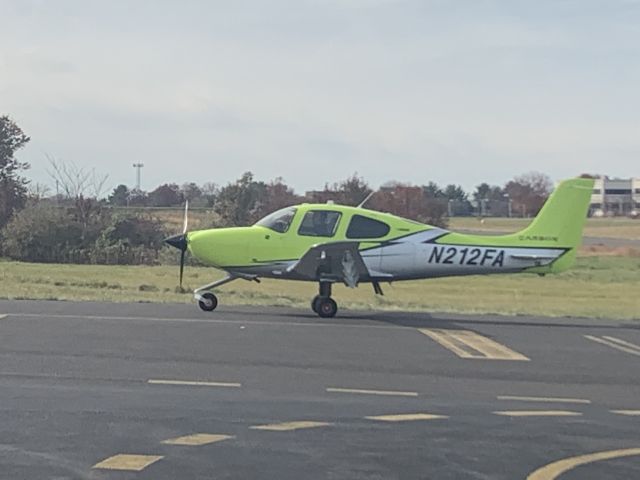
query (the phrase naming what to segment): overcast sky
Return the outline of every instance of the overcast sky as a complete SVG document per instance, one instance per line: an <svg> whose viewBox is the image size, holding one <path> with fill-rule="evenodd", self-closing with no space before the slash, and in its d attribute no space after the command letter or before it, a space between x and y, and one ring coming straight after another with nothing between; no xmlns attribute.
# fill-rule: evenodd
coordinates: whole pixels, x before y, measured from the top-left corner
<svg viewBox="0 0 640 480"><path fill-rule="evenodd" d="M299 191L320 187L357 171L375 186L392 179L414 182L460 183L468 189L484 180L501 184L517 174L539 169L556 180L589 171L619 176L640 176L640 2L631 0L519 1L390 0L186 1L0 0L0 114L10 114L33 140L19 157L32 163L31 179L49 184L45 153L110 174L109 184L134 184L133 162L144 162L143 189L166 182L211 181L222 185L249 170L265 181L280 175Z"/></svg>

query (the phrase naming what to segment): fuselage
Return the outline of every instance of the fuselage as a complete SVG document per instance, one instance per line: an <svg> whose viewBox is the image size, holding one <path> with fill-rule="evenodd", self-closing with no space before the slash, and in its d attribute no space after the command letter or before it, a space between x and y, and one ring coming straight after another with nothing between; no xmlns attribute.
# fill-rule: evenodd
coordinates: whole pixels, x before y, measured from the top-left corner
<svg viewBox="0 0 640 480"><path fill-rule="evenodd" d="M276 278L287 278L287 271L314 245L336 242L357 242L359 251L372 277L361 281L376 279L402 280L474 274L509 273L531 270L537 273L553 272L553 263L571 249L550 238L540 238L527 242L515 235L491 236L463 235L389 214L355 207L329 204L303 204L277 211L252 226L195 231L188 234L188 247L191 253L203 263L234 273Z"/></svg>

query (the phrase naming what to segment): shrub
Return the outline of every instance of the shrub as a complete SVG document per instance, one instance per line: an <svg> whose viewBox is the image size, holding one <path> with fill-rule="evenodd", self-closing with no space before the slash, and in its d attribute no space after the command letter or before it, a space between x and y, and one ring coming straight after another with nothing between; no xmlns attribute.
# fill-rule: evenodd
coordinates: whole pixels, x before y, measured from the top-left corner
<svg viewBox="0 0 640 480"><path fill-rule="evenodd" d="M38 262L67 262L72 258L81 257L82 243L82 225L76 221L64 210L42 202L28 205L13 217L3 230L2 253L6 256L15 260Z"/></svg>

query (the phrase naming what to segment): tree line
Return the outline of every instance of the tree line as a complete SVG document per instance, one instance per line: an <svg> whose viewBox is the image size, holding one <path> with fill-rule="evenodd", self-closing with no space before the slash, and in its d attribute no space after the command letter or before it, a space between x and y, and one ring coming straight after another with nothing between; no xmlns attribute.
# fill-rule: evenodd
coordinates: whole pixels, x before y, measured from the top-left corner
<svg viewBox="0 0 640 480"><path fill-rule="evenodd" d="M532 172L516 177L502 186L481 183L470 195L460 185L450 184L442 187L434 182L421 185L390 181L374 191L367 181L356 173L341 181L325 185L323 189L298 194L279 177L267 182L256 180L252 172L247 172L235 181L221 187L213 183L197 184L192 182L181 185L174 183L163 184L149 192L130 189L125 185L118 185L105 200L108 205L119 207L181 207L187 200L192 207L210 208L217 212L227 225L241 225L251 223L265 214L286 206L303 202L324 203L328 201L348 205L359 205L369 194L374 193L365 206L408 218L444 226L448 216L510 216L529 217L537 214L552 189L551 179L543 174Z"/></svg>
<svg viewBox="0 0 640 480"><path fill-rule="evenodd" d="M163 184L148 192L118 185L110 193L104 194L108 177L74 164L49 157L49 173L56 188L54 193L47 187L30 183L26 176L29 165L18 160L16 154L31 140L9 116L0 116L0 255L17 260L60 263L155 264L175 260L163 246L162 239L173 233L145 207L181 207L187 200L193 207L207 209L211 214L210 227L249 225L277 209L303 202L318 203L332 202L348 205L357 205L370 196L365 207L446 228L449 217L454 215L501 216L532 216L538 212L552 189L552 183L548 176L533 172L516 177L502 186L481 183L470 194L457 184L442 186L430 181L420 186L391 180L375 190L367 181L356 173L338 182L325 184L321 189L299 194L280 177L267 182L256 179L250 171L234 181L222 186L212 183Z"/></svg>

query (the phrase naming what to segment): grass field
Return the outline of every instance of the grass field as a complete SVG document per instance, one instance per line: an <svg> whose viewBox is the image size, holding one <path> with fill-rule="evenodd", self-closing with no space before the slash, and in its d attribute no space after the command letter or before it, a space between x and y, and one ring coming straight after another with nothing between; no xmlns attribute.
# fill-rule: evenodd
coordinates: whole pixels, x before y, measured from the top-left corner
<svg viewBox="0 0 640 480"><path fill-rule="evenodd" d="M580 257L574 269L556 276L539 277L527 274L456 278L402 282L383 287L386 295L382 297L374 296L369 284L354 290L341 286L335 288L334 295L341 308L443 312L515 314L530 314L550 316L572 316L606 318L640 319L640 257ZM192 294L177 291L178 268L173 266L122 266L54 265L0 262L0 298L161 302L192 302ZM311 283L265 280L260 284L239 280L219 288L220 303L224 305L282 305L308 308L309 301L316 291L316 285ZM190 290L223 275L219 271L209 268L186 267L185 289Z"/></svg>

